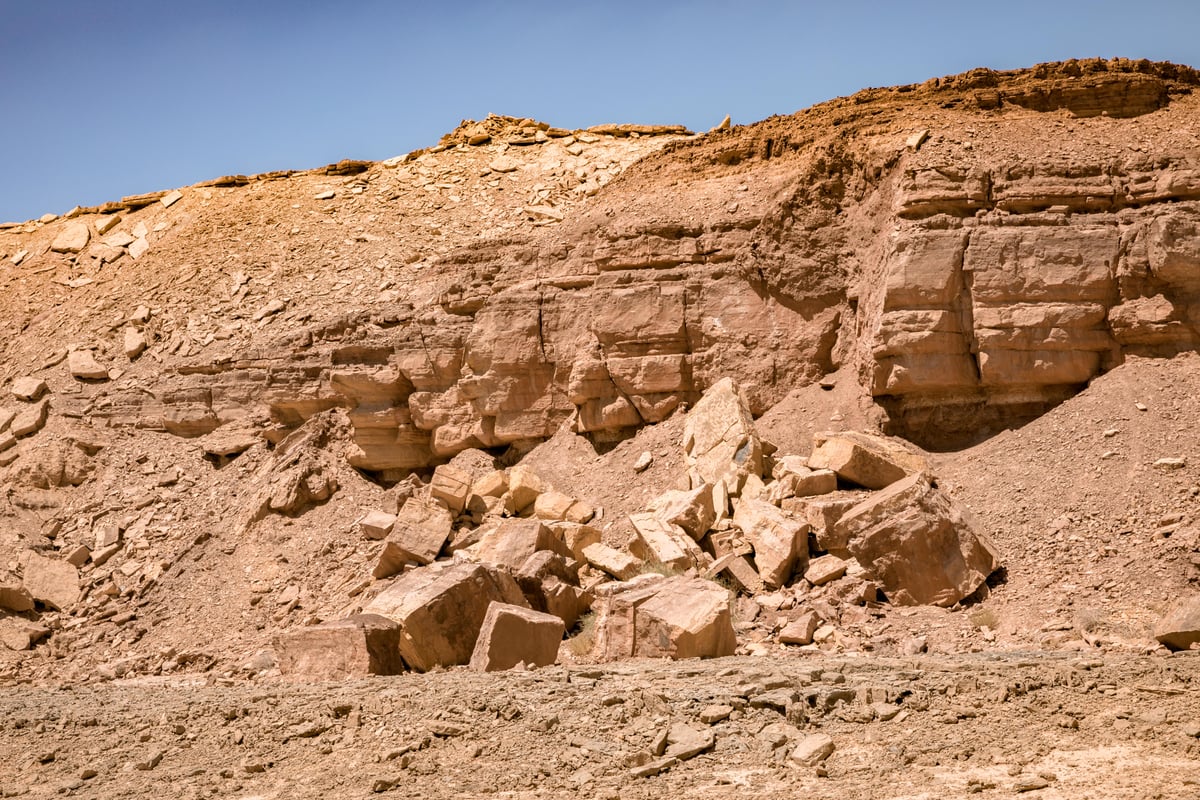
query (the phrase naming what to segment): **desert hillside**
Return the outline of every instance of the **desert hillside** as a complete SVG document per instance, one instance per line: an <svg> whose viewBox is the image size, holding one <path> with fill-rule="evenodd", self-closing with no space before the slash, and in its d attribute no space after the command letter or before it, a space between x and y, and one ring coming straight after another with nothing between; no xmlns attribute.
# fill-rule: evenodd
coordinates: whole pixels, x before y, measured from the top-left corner
<svg viewBox="0 0 1200 800"><path fill-rule="evenodd" d="M400 791L436 796L745 796L917 797L936 796L1189 797L1197 790L1200 519L1200 71L1172 64L1117 59L1052 63L1007 73L981 69L916 85L866 90L781 117L694 133L681 127L614 124L579 131L500 115L463 123L433 146L381 162L343 161L317 169L225 177L0 227L0 748L0 795L142 796L169 784L189 796L338 796Z"/></svg>

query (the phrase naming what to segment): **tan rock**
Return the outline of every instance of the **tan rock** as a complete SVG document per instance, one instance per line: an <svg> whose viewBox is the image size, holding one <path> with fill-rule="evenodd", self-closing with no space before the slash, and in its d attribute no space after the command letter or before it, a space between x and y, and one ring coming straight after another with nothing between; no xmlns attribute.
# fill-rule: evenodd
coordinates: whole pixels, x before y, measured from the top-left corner
<svg viewBox="0 0 1200 800"><path fill-rule="evenodd" d="M809 767L815 767L827 759L834 753L835 745L833 739L826 734L820 733L813 733L801 740L789 755L789 760L802 766Z"/></svg>
<svg viewBox="0 0 1200 800"><path fill-rule="evenodd" d="M73 350L68 357L68 368L72 376L80 380L108 380L108 369L99 364L91 350Z"/></svg>
<svg viewBox="0 0 1200 800"><path fill-rule="evenodd" d="M484 535L475 551L476 557L482 562L506 567L513 570L519 569L529 557L539 551L546 550L569 558L572 554L563 541L548 527L540 521L531 519L504 519L495 529Z"/></svg>
<svg viewBox="0 0 1200 800"><path fill-rule="evenodd" d="M147 342L143 332L133 327L127 327L124 332L123 341L123 351L128 359L132 361L137 359L147 348Z"/></svg>
<svg viewBox="0 0 1200 800"><path fill-rule="evenodd" d="M430 485L430 497L441 502L455 515L461 514L465 508L471 491L472 478L468 472L449 465L441 465L435 469Z"/></svg>
<svg viewBox="0 0 1200 800"><path fill-rule="evenodd" d="M591 599L590 594L578 586L578 563L572 564L558 554L543 550L534 553L513 575L533 610L551 614L561 619L567 628L573 627L581 615L589 610Z"/></svg>
<svg viewBox="0 0 1200 800"><path fill-rule="evenodd" d="M44 557L34 553L28 553L24 560L23 586L34 600L54 609L61 610L68 610L79 601L81 594L77 567L63 560Z"/></svg>
<svg viewBox="0 0 1200 800"><path fill-rule="evenodd" d="M1200 641L1200 596L1177 601L1154 626L1153 635L1161 643L1173 650L1187 650Z"/></svg>
<svg viewBox="0 0 1200 800"><path fill-rule="evenodd" d="M533 506L533 514L536 518L547 521L560 521L565 520L572 505L576 502L574 498L559 492L551 490L540 494L536 499Z"/></svg>
<svg viewBox="0 0 1200 800"><path fill-rule="evenodd" d="M511 468L508 475L508 502L506 506L514 513L520 514L532 508L537 499L547 488L543 481L531 469L519 465Z"/></svg>
<svg viewBox="0 0 1200 800"><path fill-rule="evenodd" d="M602 535L599 529L583 524L567 522L559 522L548 525L570 550L573 559L579 562L586 562L583 552L587 546L601 542Z"/></svg>
<svg viewBox="0 0 1200 800"><path fill-rule="evenodd" d="M867 488L880 489L902 478L912 470L906 468L896 457L895 448L882 438L853 433L827 433L816 436L813 453L808 460L808 466L813 470L830 469L843 479Z"/></svg>
<svg viewBox="0 0 1200 800"><path fill-rule="evenodd" d="M826 554L810 561L807 569L804 574L804 578L815 586L821 586L838 579L845 575L847 570L847 562L833 554Z"/></svg>
<svg viewBox="0 0 1200 800"><path fill-rule="evenodd" d="M952 504L948 496L941 492L924 473L916 473L871 496L845 514L836 526L838 539L846 543L846 549L881 587L891 602L898 605L928 604L950 606L974 592L1001 563L991 542L975 529L971 520Z"/></svg>
<svg viewBox="0 0 1200 800"><path fill-rule="evenodd" d="M357 522L360 531L366 538L374 540L385 539L391 531L397 519L396 515L377 510L372 510L360 518Z"/></svg>
<svg viewBox="0 0 1200 800"><path fill-rule="evenodd" d="M41 430L48 418L49 408L49 398L44 398L40 401L17 414L9 426L9 433L13 436L19 438L31 435Z"/></svg>
<svg viewBox="0 0 1200 800"><path fill-rule="evenodd" d="M504 471L495 470L478 478L472 486L471 490L473 494L483 497L501 497L508 489L508 476Z"/></svg>
<svg viewBox="0 0 1200 800"><path fill-rule="evenodd" d="M737 502L733 521L743 532L747 541L754 548L754 562L758 572L767 588L779 588L785 585L795 571L805 569L808 557L808 525L786 514L768 502L748 499Z"/></svg>
<svg viewBox="0 0 1200 800"><path fill-rule="evenodd" d="M709 388L689 413L684 428L683 446L689 469L694 470L702 483L724 482L730 494L737 495L748 475L762 476L762 446L754 427L748 404L733 380L726 377Z"/></svg>
<svg viewBox="0 0 1200 800"><path fill-rule="evenodd" d="M41 624L18 618L0 619L0 642L6 647L15 651L28 651L50 635L50 629Z"/></svg>
<svg viewBox="0 0 1200 800"><path fill-rule="evenodd" d="M273 642L278 668L285 679L296 681L341 681L373 675L395 675L404 671L404 664L399 651L400 626L392 620L373 614L360 614L344 619L288 630L277 635Z"/></svg>
<svg viewBox="0 0 1200 800"><path fill-rule="evenodd" d="M28 402L38 401L48 390L47 384L43 379L32 377L21 377L14 380L11 386L11 392L17 399Z"/></svg>
<svg viewBox="0 0 1200 800"><path fill-rule="evenodd" d="M702 539L716 521L717 515L714 505L713 486L708 484L703 484L689 491L669 490L650 503L650 510L660 519L669 525L679 526L695 541Z"/></svg>
<svg viewBox="0 0 1200 800"><path fill-rule="evenodd" d="M90 559L91 551L87 546L81 544L70 550L64 557L68 563L77 568L81 568Z"/></svg>
<svg viewBox="0 0 1200 800"><path fill-rule="evenodd" d="M90 230L85 222L72 222L65 226L52 242L50 249L55 252L64 253L78 253L86 247L90 239Z"/></svg>
<svg viewBox="0 0 1200 800"><path fill-rule="evenodd" d="M809 611L794 619L779 630L778 639L782 644L803 645L812 644L816 631L822 622L816 613Z"/></svg>
<svg viewBox="0 0 1200 800"><path fill-rule="evenodd" d="M453 526L453 519L449 511L439 503L414 497L409 499L401 509L386 539L373 574L377 578L388 577L397 573L407 563L422 565L430 563L435 560L449 537Z"/></svg>
<svg viewBox="0 0 1200 800"><path fill-rule="evenodd" d="M629 516L637 537L634 544L636 554L648 562L655 563L681 571L696 565L699 555L699 550L694 542L681 528L664 522L653 514L647 513L638 513Z"/></svg>
<svg viewBox="0 0 1200 800"><path fill-rule="evenodd" d="M137 260L149 250L149 244L146 238L144 236L135 238L128 246L127 250L131 258Z"/></svg>
<svg viewBox="0 0 1200 800"><path fill-rule="evenodd" d="M635 657L704 658L732 655L736 647L736 636L733 629L729 593L717 584L698 578L677 577L664 581L653 595L638 605L634 619L634 653Z"/></svg>
<svg viewBox="0 0 1200 800"><path fill-rule="evenodd" d="M485 672L507 670L521 663L531 666L543 667L554 664L565 632L563 620L554 615L499 602L492 602L482 623L470 662L471 669Z"/></svg>
<svg viewBox="0 0 1200 800"><path fill-rule="evenodd" d="M418 671L426 671L434 667L466 664L470 661L482 623L492 601L526 607L527 602L513 578L504 572L481 564L462 563L448 566L436 565L413 570L396 579L364 608L364 613L378 614L401 624L399 650L407 666Z"/></svg>
<svg viewBox="0 0 1200 800"><path fill-rule="evenodd" d="M21 613L33 610L34 606L34 599L28 590L24 586L10 581L0 581L0 609Z"/></svg>
<svg viewBox="0 0 1200 800"><path fill-rule="evenodd" d="M807 521L820 549L846 557L845 542L836 536L836 524L846 512L862 501L865 496L861 493L832 497L793 498L782 501L783 510Z"/></svg>
<svg viewBox="0 0 1200 800"><path fill-rule="evenodd" d="M588 564L622 581L630 580L639 574L645 567L643 562L630 554L626 553L597 542L584 546L582 555Z"/></svg>
<svg viewBox="0 0 1200 800"><path fill-rule="evenodd" d="M96 234L102 236L106 234L122 221L120 215L116 214L110 214L99 218L95 223Z"/></svg>
<svg viewBox="0 0 1200 800"><path fill-rule="evenodd" d="M169 208L183 198L183 194L178 190L173 190L159 199L159 201L164 207Z"/></svg>

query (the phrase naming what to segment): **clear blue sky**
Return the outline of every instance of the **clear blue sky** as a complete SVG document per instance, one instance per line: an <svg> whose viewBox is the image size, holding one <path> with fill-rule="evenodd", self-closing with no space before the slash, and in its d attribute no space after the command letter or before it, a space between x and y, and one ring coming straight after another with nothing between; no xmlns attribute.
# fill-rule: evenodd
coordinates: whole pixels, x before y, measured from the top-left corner
<svg viewBox="0 0 1200 800"><path fill-rule="evenodd" d="M604 122L681 123L701 131L730 113L737 124L792 111L863 87L915 82L980 66L1004 69L1075 57L1142 57L1200 66L1200 3L1193 0L946 2L834 2L561 0L557 2L422 2L271 0L0 0L0 221L20 220L228 174L317 166L343 158L382 159L431 144L463 118L480 118L490 112L536 117L563 127L581 127Z"/></svg>

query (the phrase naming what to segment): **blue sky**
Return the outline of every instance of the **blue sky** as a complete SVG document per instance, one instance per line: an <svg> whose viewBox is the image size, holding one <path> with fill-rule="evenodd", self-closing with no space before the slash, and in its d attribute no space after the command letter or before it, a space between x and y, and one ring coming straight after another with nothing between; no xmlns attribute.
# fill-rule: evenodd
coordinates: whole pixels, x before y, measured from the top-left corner
<svg viewBox="0 0 1200 800"><path fill-rule="evenodd" d="M560 1L556 3L257 0L0 0L0 221L21 220L228 174L318 166L344 158L382 159L432 144L464 118L481 118L490 112L535 117L562 127L581 127L604 122L681 123L702 131L730 113L735 123L746 123L870 87L915 82L980 66L1005 69L1074 57L1141 57L1200 66L1200 4L1191 0L990 2L759 2Z"/></svg>

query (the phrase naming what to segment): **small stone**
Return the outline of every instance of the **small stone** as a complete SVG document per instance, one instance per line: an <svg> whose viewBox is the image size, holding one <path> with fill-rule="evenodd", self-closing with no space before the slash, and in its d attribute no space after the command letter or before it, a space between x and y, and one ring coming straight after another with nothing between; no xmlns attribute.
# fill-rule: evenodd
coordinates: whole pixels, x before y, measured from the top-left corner
<svg viewBox="0 0 1200 800"><path fill-rule="evenodd" d="M812 643L815 633L820 626L821 620L815 612L807 612L789 623L779 631L778 638L782 644L807 645Z"/></svg>
<svg viewBox="0 0 1200 800"><path fill-rule="evenodd" d="M1187 464L1186 458L1177 457L1170 457L1166 458L1161 458L1155 461L1153 465L1155 468L1170 471L1184 468Z"/></svg>
<svg viewBox="0 0 1200 800"><path fill-rule="evenodd" d="M500 156L492 161L488 166L493 172L502 173L508 173L516 171L520 165L514 160L504 156Z"/></svg>
<svg viewBox="0 0 1200 800"><path fill-rule="evenodd" d="M131 361L135 360L145 351L147 344L144 334L134 327L127 327L124 333L123 350L127 358Z"/></svg>
<svg viewBox="0 0 1200 800"><path fill-rule="evenodd" d="M644 778L653 776L667 770L679 763L678 759L671 757L664 757L634 768L630 770L631 776L635 778Z"/></svg>
<svg viewBox="0 0 1200 800"><path fill-rule="evenodd" d="M85 222L75 222L65 226L52 242L50 249L55 252L64 253L77 253L84 249L90 240L90 230Z"/></svg>
<svg viewBox="0 0 1200 800"><path fill-rule="evenodd" d="M822 733L815 733L807 736L799 742L789 756L790 760L802 766L814 767L827 759L835 751L835 744L831 737Z"/></svg>
<svg viewBox="0 0 1200 800"><path fill-rule="evenodd" d="M183 194L178 190L175 190L162 197L159 201L164 207L169 208L183 198Z"/></svg>
<svg viewBox="0 0 1200 800"><path fill-rule="evenodd" d="M143 255L149 250L149 243L143 235L142 237L136 237L133 241L128 244L127 249L131 257L135 260L139 259Z"/></svg>
<svg viewBox="0 0 1200 800"><path fill-rule="evenodd" d="M729 718L734 709L728 705L709 705L701 710L699 716L700 721L706 724L715 724Z"/></svg>
<svg viewBox="0 0 1200 800"><path fill-rule="evenodd" d="M314 199L321 200L328 200L333 199L336 195L335 191L330 190L326 190L314 195Z"/></svg>
<svg viewBox="0 0 1200 800"><path fill-rule="evenodd" d="M285 310L287 306L282 300L276 298L271 300L257 311L255 313L252 318L256 323L268 317L281 312Z"/></svg>
<svg viewBox="0 0 1200 800"><path fill-rule="evenodd" d="M72 376L80 380L108 380L108 368L100 365L91 350L75 350L68 355L68 368Z"/></svg>
<svg viewBox="0 0 1200 800"><path fill-rule="evenodd" d="M653 462L653 454L649 451L643 451L636 460L633 465L633 470L637 473L643 472L650 467Z"/></svg>
<svg viewBox="0 0 1200 800"><path fill-rule="evenodd" d="M1050 785L1049 781L1040 776L1025 776L1018 779L1013 786L1013 791L1019 793L1034 791L1046 788Z"/></svg>
<svg viewBox="0 0 1200 800"><path fill-rule="evenodd" d="M117 214L113 214L102 217L94 223L97 235L103 235L107 233L121 221L121 217Z"/></svg>
<svg viewBox="0 0 1200 800"><path fill-rule="evenodd" d="M367 539L378 540L385 539L391 531L396 521L397 516L378 510L372 510L358 520L358 525L361 532Z"/></svg>
<svg viewBox="0 0 1200 800"><path fill-rule="evenodd" d="M140 760L134 762L134 768L141 771L146 771L154 769L162 760L165 753L161 750L155 750L148 754Z"/></svg>
<svg viewBox="0 0 1200 800"><path fill-rule="evenodd" d="M32 377L21 377L14 380L11 387L11 392L17 399L28 402L38 401L48 390L47 384L43 379Z"/></svg>

